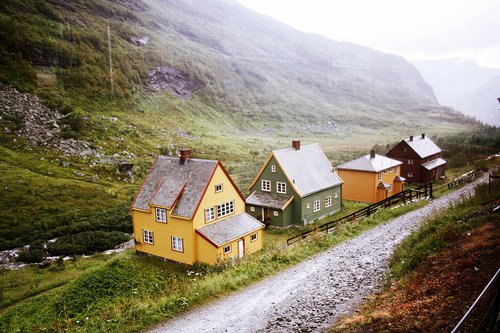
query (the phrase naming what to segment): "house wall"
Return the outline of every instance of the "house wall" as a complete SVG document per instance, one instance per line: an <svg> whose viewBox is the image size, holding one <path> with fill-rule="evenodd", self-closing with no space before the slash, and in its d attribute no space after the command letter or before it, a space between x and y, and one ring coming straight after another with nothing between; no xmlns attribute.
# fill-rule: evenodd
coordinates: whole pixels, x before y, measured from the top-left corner
<svg viewBox="0 0 500 333"><path fill-rule="evenodd" d="M245 202L240 196L238 192L222 169L220 165L218 165L202 199L198 209L194 215L193 222L194 229L197 229L209 224L214 223L220 220L216 218L214 221L209 222L205 222L205 209L213 206L216 213L217 209L217 205L234 200L234 213L223 217L225 218L245 211ZM222 192L215 192L215 184L223 184L223 188Z"/></svg>
<svg viewBox="0 0 500 333"><path fill-rule="evenodd" d="M302 214L297 216L301 216L301 221L295 224L301 224L314 222L316 220L323 218L336 212L341 209L342 191L342 187L343 186L340 185L309 195L306 197L302 198L301 205ZM331 196L332 204L330 207L325 207L325 199L327 196ZM320 210L314 213L314 201L320 200ZM337 198L335 198L335 194L337 194Z"/></svg>
<svg viewBox="0 0 500 333"><path fill-rule="evenodd" d="M132 210L134 236L136 243L136 250L172 260L188 264L192 264L196 261L195 252L195 247L194 232L191 221L172 217L167 209L167 223L156 222L155 207L151 207L151 211L147 212ZM172 248L172 236L178 237L183 239L183 252L174 251ZM148 230L153 232L153 245L145 243L143 239L143 230Z"/></svg>
<svg viewBox="0 0 500 333"><path fill-rule="evenodd" d="M197 255L198 261L212 265L222 261L230 259L233 257L234 259L238 258L238 243L240 239L244 239L244 256L249 255L258 251L263 247L263 229L258 230L247 234L242 237L217 247L200 235L196 233L196 239L198 251ZM229 245L231 246L231 252L224 254L224 247ZM255 241L251 241L251 235L257 234L257 238Z"/></svg>
<svg viewBox="0 0 500 333"><path fill-rule="evenodd" d="M286 208L285 212L281 213L280 211L277 217L273 214L274 209L270 209L270 224L276 226L280 226L282 227L294 224L300 224L301 222L300 207L298 209L296 205L300 206L300 197L295 191L286 177L273 155L264 167L264 168L260 176L254 185L250 187L250 193L255 191L259 192L263 192L261 186L263 180L267 180L271 181L271 189L270 193L278 194L277 189L277 182L284 182L286 185L286 192L284 195L295 197L293 202ZM255 212L251 212L247 207L247 212L256 218L262 214L261 207L255 207ZM276 172L272 172L272 166L274 165ZM294 218L298 213L298 218L294 219Z"/></svg>
<svg viewBox="0 0 500 333"><path fill-rule="evenodd" d="M401 165L401 176L407 179L408 182L418 183L422 182L422 169L421 164L425 163L416 152L407 144L405 140L403 140L398 144L385 155L389 157L400 161L404 164ZM413 160L413 164L408 163L410 159ZM408 177L411 171L412 177ZM406 149L406 151L403 150Z"/></svg>
<svg viewBox="0 0 500 333"><path fill-rule="evenodd" d="M373 203L377 201L376 192L376 188L378 184L377 179L377 173L372 172L338 169L339 176L344 182L343 186L342 197L344 200L348 200Z"/></svg>

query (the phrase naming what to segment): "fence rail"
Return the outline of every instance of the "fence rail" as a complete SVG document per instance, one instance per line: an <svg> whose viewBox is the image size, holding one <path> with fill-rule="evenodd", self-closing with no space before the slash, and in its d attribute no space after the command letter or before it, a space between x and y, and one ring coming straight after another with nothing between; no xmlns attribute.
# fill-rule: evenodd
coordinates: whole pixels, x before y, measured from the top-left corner
<svg viewBox="0 0 500 333"><path fill-rule="evenodd" d="M389 207L399 203L405 203L413 201L415 199L419 199L423 197L432 197L433 188L431 181L414 189L410 189L403 191L384 200L378 202L345 216L323 224L316 228L287 239L287 247L306 238L312 234L320 232L328 233L336 226L344 222L349 222L364 217L369 217L380 210L380 209Z"/></svg>
<svg viewBox="0 0 500 333"><path fill-rule="evenodd" d="M447 184L449 190L465 182L467 182L475 178L481 171L479 170L473 170L466 173L461 176L454 179Z"/></svg>
<svg viewBox="0 0 500 333"><path fill-rule="evenodd" d="M500 285L500 269L498 269L496 273L463 317L456 326L451 333L484 332L493 332L499 309L500 303L499 289Z"/></svg>

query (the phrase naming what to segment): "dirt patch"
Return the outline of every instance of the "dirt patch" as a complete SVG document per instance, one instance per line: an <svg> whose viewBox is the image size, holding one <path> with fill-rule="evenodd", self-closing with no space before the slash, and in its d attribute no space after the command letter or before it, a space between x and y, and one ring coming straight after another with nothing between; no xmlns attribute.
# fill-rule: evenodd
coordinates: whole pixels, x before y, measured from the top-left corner
<svg viewBox="0 0 500 333"><path fill-rule="evenodd" d="M450 332L498 269L500 242L499 214L493 214L488 216L481 225L460 235L440 253L433 256L419 267L409 279L404 279L393 283L386 291L373 297L362 309L360 314L343 319L340 324L334 328L335 332Z"/></svg>

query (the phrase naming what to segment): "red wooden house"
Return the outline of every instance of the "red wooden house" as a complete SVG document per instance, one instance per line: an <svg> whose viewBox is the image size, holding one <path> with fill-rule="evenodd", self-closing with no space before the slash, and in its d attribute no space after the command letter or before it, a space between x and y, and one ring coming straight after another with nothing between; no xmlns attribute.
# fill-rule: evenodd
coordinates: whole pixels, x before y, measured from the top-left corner
<svg viewBox="0 0 500 333"><path fill-rule="evenodd" d="M425 183L436 179L444 175L446 162L441 156L441 149L429 138L424 134L418 137L411 136L403 140L390 150L385 156L404 162L401 166L401 176L405 177L409 183Z"/></svg>

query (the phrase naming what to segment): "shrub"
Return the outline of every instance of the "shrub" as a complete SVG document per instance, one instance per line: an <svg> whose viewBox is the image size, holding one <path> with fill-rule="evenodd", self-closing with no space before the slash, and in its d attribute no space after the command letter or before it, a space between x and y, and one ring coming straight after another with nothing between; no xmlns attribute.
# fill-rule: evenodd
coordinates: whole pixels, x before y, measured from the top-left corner
<svg viewBox="0 0 500 333"><path fill-rule="evenodd" d="M118 245L130 239L128 235L122 232L112 231L113 232L99 231L85 231L77 234L62 236L55 242L50 244L48 250L51 255L63 255L86 254L103 251L114 248Z"/></svg>
<svg viewBox="0 0 500 333"><path fill-rule="evenodd" d="M38 263L44 260L44 251L40 248L36 247L36 248L31 247L27 250L25 250L19 253L19 255L16 260L20 262L29 263Z"/></svg>

